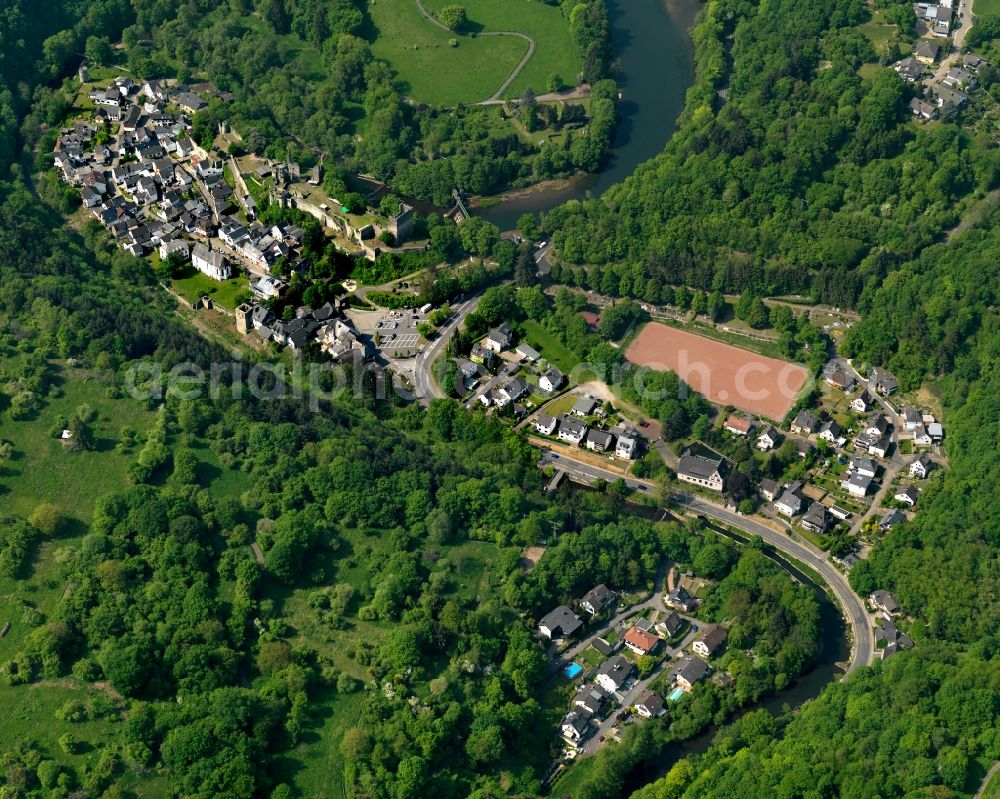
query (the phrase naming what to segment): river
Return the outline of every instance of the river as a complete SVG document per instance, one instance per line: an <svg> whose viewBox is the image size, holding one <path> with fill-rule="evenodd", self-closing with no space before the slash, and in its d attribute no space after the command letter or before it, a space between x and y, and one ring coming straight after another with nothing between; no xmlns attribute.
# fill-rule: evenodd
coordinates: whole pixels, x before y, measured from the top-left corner
<svg viewBox="0 0 1000 799"><path fill-rule="evenodd" d="M693 80L693 48L690 31L702 6L697 0L606 0L612 28L614 49L621 70L617 80L623 97L618 106L620 119L614 138L612 153L600 172L505 193L507 198L495 205L476 208L473 213L494 223L502 230L513 229L520 214L543 212L568 200L599 195L631 174L637 166L662 151L684 106L686 92Z"/></svg>

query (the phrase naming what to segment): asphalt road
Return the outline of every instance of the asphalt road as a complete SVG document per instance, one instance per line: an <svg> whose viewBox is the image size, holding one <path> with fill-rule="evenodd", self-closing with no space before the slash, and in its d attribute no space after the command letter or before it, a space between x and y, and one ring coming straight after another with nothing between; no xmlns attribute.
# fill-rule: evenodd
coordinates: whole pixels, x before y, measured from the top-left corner
<svg viewBox="0 0 1000 799"><path fill-rule="evenodd" d="M450 338L469 314L475 310L481 298L481 294L476 294L453 310L451 319L439 329L436 339L428 344L416 358L413 369L413 383L416 397L425 402L435 398L446 398L445 394L438 384L432 372L434 362L445 349Z"/></svg>
<svg viewBox="0 0 1000 799"><path fill-rule="evenodd" d="M753 519L728 510L722 506L701 497L681 491L673 491L672 501L693 511L755 536L759 536L769 545L810 567L820 575L834 593L853 631L853 643L848 672L872 663L874 658L874 636L871 621L862 599L853 592L845 576L830 563L825 554L807 542L794 539L787 534L775 530ZM610 482L622 478L619 474L588 464L578 462L561 454L556 458L551 458L552 452L543 456L547 463L566 472L571 479L589 484L600 477ZM651 495L656 488L653 482L627 477L626 482L629 487Z"/></svg>

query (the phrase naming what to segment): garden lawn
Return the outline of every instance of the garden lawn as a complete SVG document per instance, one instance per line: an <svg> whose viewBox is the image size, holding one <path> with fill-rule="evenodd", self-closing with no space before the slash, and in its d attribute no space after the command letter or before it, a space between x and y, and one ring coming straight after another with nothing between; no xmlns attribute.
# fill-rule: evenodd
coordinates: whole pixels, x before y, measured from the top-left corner
<svg viewBox="0 0 1000 799"><path fill-rule="evenodd" d="M476 103L491 96L514 68L526 52L528 43L516 37L483 37L459 36L437 27L421 15L414 0L372 0L367 7L374 29L366 33L374 54L390 63L396 72L403 91L415 101L440 106ZM458 41L458 47L448 46L451 39Z"/></svg>
<svg viewBox="0 0 1000 799"><path fill-rule="evenodd" d="M530 345L538 351L544 359L555 365L562 371L567 374L579 363L579 358L568 349L552 334L536 321L528 320L523 323L524 337Z"/></svg>
<svg viewBox="0 0 1000 799"><path fill-rule="evenodd" d="M233 310L249 296L248 280L243 273L227 281L217 281L196 270L191 276L171 281L172 288L186 300L192 304L202 297L207 296L211 298L213 302L229 310Z"/></svg>
<svg viewBox="0 0 1000 799"><path fill-rule="evenodd" d="M507 97L518 97L530 86L537 95L547 91L550 75L557 74L566 86L576 85L582 63L570 33L568 22L557 5L549 5L538 0L508 0L502 3L495 0L463 0L462 5L466 8L470 22L486 31L510 31L523 33L533 38L536 46L532 57L503 95ZM454 0L422 0L430 13L450 4ZM487 37L492 40L502 39L520 44L522 56L527 43L513 37ZM483 97L495 91L505 76ZM468 37L460 39L463 45Z"/></svg>

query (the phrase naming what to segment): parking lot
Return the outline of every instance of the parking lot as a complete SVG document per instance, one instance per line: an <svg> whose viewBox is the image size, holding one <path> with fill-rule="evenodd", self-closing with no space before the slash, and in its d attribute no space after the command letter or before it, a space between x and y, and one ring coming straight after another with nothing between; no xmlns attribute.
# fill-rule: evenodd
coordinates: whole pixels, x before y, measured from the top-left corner
<svg viewBox="0 0 1000 799"><path fill-rule="evenodd" d="M378 348L385 352L419 351L426 342L417 330L417 326L422 322L426 321L427 316L414 310L404 309L389 311L380 317L375 326L375 333L378 338Z"/></svg>

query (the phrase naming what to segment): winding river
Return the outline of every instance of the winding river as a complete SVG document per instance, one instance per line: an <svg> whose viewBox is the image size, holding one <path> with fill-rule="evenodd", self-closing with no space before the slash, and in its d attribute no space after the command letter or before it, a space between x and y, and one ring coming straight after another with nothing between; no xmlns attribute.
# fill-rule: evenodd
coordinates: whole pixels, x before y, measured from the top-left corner
<svg viewBox="0 0 1000 799"><path fill-rule="evenodd" d="M606 0L613 31L614 49L620 68L618 82L623 98L619 104L620 121L616 131L611 155L601 172L507 192L500 203L487 207L474 208L473 213L494 223L502 230L513 229L520 214L543 212L568 200L599 195L631 174L639 164L659 153L674 130L677 119L684 106L686 92L693 80L693 48L689 33L702 6L697 0Z"/></svg>

